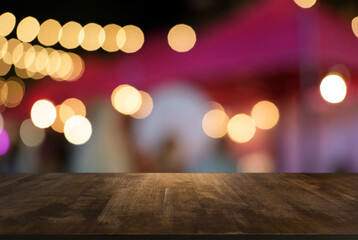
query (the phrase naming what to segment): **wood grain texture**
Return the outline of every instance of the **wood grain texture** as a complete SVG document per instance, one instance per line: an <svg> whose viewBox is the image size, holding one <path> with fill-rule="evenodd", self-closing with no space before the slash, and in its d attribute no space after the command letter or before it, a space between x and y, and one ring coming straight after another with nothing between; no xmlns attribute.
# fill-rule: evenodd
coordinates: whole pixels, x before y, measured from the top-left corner
<svg viewBox="0 0 358 240"><path fill-rule="evenodd" d="M0 236L9 236L21 234L26 236L49 235L99 235L104 236L127 235L161 235L170 234L204 235L277 234L351 234L357 238L358 230L358 174L180 174L70 174L53 173L49 174L0 174Z"/></svg>

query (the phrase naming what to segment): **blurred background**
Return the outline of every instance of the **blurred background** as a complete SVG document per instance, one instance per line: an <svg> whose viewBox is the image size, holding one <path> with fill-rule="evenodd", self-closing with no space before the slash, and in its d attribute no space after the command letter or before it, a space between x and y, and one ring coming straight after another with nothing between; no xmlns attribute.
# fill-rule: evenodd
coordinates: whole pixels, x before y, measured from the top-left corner
<svg viewBox="0 0 358 240"><path fill-rule="evenodd" d="M358 172L358 17L358 2L333 0L232 0L124 1L116 2L103 0L99 2L71 1L40 2L32 1L8 1L1 4L0 13L0 172L320 172Z"/></svg>

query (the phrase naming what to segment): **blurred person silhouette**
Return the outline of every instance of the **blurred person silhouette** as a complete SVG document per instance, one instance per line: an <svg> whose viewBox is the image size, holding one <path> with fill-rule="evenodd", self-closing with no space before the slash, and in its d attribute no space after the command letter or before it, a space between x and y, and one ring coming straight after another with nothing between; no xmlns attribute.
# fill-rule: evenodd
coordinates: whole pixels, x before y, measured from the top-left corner
<svg viewBox="0 0 358 240"><path fill-rule="evenodd" d="M227 173L233 173L238 172L238 170L235 158L231 156L227 147L227 143L225 138L220 138L222 139L219 139L213 153L207 157L203 160L199 162L197 166L193 169L193 172L206 173L212 173L216 172Z"/></svg>

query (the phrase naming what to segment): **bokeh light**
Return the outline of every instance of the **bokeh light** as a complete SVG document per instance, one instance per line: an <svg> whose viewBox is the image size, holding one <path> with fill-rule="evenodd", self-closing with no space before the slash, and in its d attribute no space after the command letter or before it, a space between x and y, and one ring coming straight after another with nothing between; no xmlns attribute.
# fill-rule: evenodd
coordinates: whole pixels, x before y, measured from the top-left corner
<svg viewBox="0 0 358 240"><path fill-rule="evenodd" d="M7 51L8 45L7 39L1 36L0 37L0 59L2 59L5 55Z"/></svg>
<svg viewBox="0 0 358 240"><path fill-rule="evenodd" d="M189 26L185 24L178 24L171 28L168 34L168 42L171 48L176 51L179 52L186 52L193 48L196 42L196 35L194 30Z"/></svg>
<svg viewBox="0 0 358 240"><path fill-rule="evenodd" d="M208 111L204 116L202 120L202 128L206 135L212 138L220 138L226 135L227 131L227 125L229 121L229 118L225 112L221 110L217 109L213 109L213 110Z"/></svg>
<svg viewBox="0 0 358 240"><path fill-rule="evenodd" d="M105 39L102 45L102 47L105 51L110 52L114 52L119 50L119 48L123 46L124 42L119 46L118 47L117 39L117 35L118 35L121 28L119 25L115 24L107 24L103 29L105 33ZM120 37L118 38L123 39L123 37ZM121 31L121 33L124 33L124 31Z"/></svg>
<svg viewBox="0 0 358 240"><path fill-rule="evenodd" d="M31 147L36 147L38 146L44 141L45 137L45 130L40 128L36 127L30 119L27 119L23 121L20 127L20 132L19 130L20 137L22 141L26 146Z"/></svg>
<svg viewBox="0 0 358 240"><path fill-rule="evenodd" d="M61 105L57 105L55 106L56 112L56 118L52 125L51 126L52 129L57 132L62 133L64 132L64 125L65 123L61 120L60 115L60 109Z"/></svg>
<svg viewBox="0 0 358 240"><path fill-rule="evenodd" d="M5 60L1 59L0 60L0 76L4 76L9 72L11 68L11 64L9 64L3 61Z"/></svg>
<svg viewBox="0 0 358 240"><path fill-rule="evenodd" d="M294 0L295 3L302 8L309 8L313 6L316 2L316 0Z"/></svg>
<svg viewBox="0 0 358 240"><path fill-rule="evenodd" d="M0 155L3 155L7 153L9 149L10 145L10 139L8 134L5 129L2 129L0 132Z"/></svg>
<svg viewBox="0 0 358 240"><path fill-rule="evenodd" d="M354 18L353 19L351 23L352 30L356 37L358 37L358 16Z"/></svg>
<svg viewBox="0 0 358 240"><path fill-rule="evenodd" d="M133 114L138 111L140 107L142 102L142 98L140 92L135 88L129 85L125 84L117 87L113 92L111 98L112 104L115 109L121 113L127 115Z"/></svg>
<svg viewBox="0 0 358 240"><path fill-rule="evenodd" d="M82 116L85 117L86 115L86 110L85 106L81 100L74 98L68 98L70 99L66 99L60 106L59 112L60 114L60 118L64 123L70 118L76 115Z"/></svg>
<svg viewBox="0 0 358 240"><path fill-rule="evenodd" d="M259 128L264 129L270 129L276 125L279 119L279 111L277 107L272 102L266 101L259 101L253 108L251 114L252 119L255 121L255 125Z"/></svg>
<svg viewBox="0 0 358 240"><path fill-rule="evenodd" d="M144 43L144 35L142 31L139 27L132 25L127 25L123 27L123 31L125 32L126 41L120 49L124 52L128 53L132 53L136 52L141 48ZM123 38L123 33L117 35L117 42L119 46Z"/></svg>
<svg viewBox="0 0 358 240"><path fill-rule="evenodd" d="M41 128L46 128L52 125L56 118L56 111L55 107L50 101L42 99L34 103L31 110L31 119L35 126Z"/></svg>
<svg viewBox="0 0 358 240"><path fill-rule="evenodd" d="M43 49L39 51L36 56L35 69L36 72L39 72L43 74L47 74L47 71L43 72L44 69L45 71L49 61L49 58L48 53L46 49L41 47Z"/></svg>
<svg viewBox="0 0 358 240"><path fill-rule="evenodd" d="M345 96L346 96L347 88L345 82L342 78L342 77L338 75L333 74L325 77L322 81L320 85L320 92L323 99L330 103L338 103L344 100Z"/></svg>
<svg viewBox="0 0 358 240"><path fill-rule="evenodd" d="M101 47L103 43L105 40L105 33L103 29L100 25L94 23L90 23L86 25L82 28L83 34L83 40L80 44L82 48L88 51L92 51L96 50Z"/></svg>
<svg viewBox="0 0 358 240"><path fill-rule="evenodd" d="M16 22L16 18L12 13L8 12L1 14L0 17L0 36L6 36L10 34L13 30L15 26Z"/></svg>
<svg viewBox="0 0 358 240"><path fill-rule="evenodd" d="M60 63L59 67L55 73L51 75L52 78L56 80L64 80L64 78L70 74L72 69L72 65L73 65L71 56L66 52L62 51L58 51L58 52L60 55Z"/></svg>
<svg viewBox="0 0 358 240"><path fill-rule="evenodd" d="M13 57L13 61L14 65L18 68L23 69L26 67L25 61L27 60L31 60L32 59L27 59L26 56L27 52L32 48L32 45L28 43L23 43L18 45L17 45L14 51ZM29 63L28 65L30 65Z"/></svg>
<svg viewBox="0 0 358 240"><path fill-rule="evenodd" d="M58 51L51 49L49 55L49 61L47 66L46 69L47 74L52 77L55 77L61 65L61 56L59 52L60 51Z"/></svg>
<svg viewBox="0 0 358 240"><path fill-rule="evenodd" d="M83 39L83 34L82 27L79 23L72 21L71 21L67 23L61 28L61 36L59 42L62 46L68 49L72 49L77 47L82 43Z"/></svg>
<svg viewBox="0 0 358 240"><path fill-rule="evenodd" d="M72 60L72 67L70 72L67 76L63 77L68 81L75 81L80 78L83 74L85 67L83 59L78 55L73 53L68 53Z"/></svg>
<svg viewBox="0 0 358 240"><path fill-rule="evenodd" d="M23 98L25 91L25 85L21 79L17 77L10 77L3 85L1 89L1 91L0 95L1 101L5 106L9 108L13 108L19 105L21 102Z"/></svg>
<svg viewBox="0 0 358 240"><path fill-rule="evenodd" d="M247 142L252 139L256 131L256 127L253 119L249 116L245 114L238 114L233 117L230 120L228 124L228 134L230 138L234 141L238 143L243 143Z"/></svg>
<svg viewBox="0 0 358 240"><path fill-rule="evenodd" d="M139 91L141 95L142 99L142 102L140 107L138 111L137 111L133 114L131 114L131 116L137 119L142 119L147 117L148 116L149 116L153 109L153 102L152 98L148 93L143 91Z"/></svg>
<svg viewBox="0 0 358 240"><path fill-rule="evenodd" d="M33 17L29 16L21 20L17 27L17 38L22 41L25 42L30 42L34 40L38 34L40 30L40 25L38 21Z"/></svg>
<svg viewBox="0 0 358 240"><path fill-rule="evenodd" d="M59 22L53 19L49 19L47 20L41 24L39 32L37 37L39 42L44 45L47 46L51 46L57 43L59 40L61 36L61 26Z"/></svg>
<svg viewBox="0 0 358 240"><path fill-rule="evenodd" d="M64 134L67 140L71 143L76 145L80 145L85 143L90 139L92 132L92 128L91 124L88 119L82 116L80 116L76 115L67 120L64 127Z"/></svg>
<svg viewBox="0 0 358 240"><path fill-rule="evenodd" d="M4 62L6 62L8 64L13 64L13 53L17 46L21 44L21 42L17 39L13 38L9 40L7 46L7 50L4 56L3 57Z"/></svg>

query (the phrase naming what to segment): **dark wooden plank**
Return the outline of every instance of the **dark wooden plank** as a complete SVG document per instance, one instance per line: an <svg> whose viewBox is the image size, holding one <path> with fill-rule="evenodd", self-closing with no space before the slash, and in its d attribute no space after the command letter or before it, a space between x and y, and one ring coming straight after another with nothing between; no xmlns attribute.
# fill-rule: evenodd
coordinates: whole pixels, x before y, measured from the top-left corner
<svg viewBox="0 0 358 240"><path fill-rule="evenodd" d="M49 174L0 174L0 236L10 239L20 239L19 236L35 236L42 235L59 237L54 239L59 239L63 236L120 236L122 240L127 234L141 236L170 235L165 239L174 239L172 235L190 235L196 239L209 235L260 237L255 239L267 239L257 234L301 234L303 238L320 234L328 234L333 240L336 234L351 234L344 239L357 238L358 230L358 174L154 174L68 174L53 173ZM274 235L279 239L286 235Z"/></svg>

